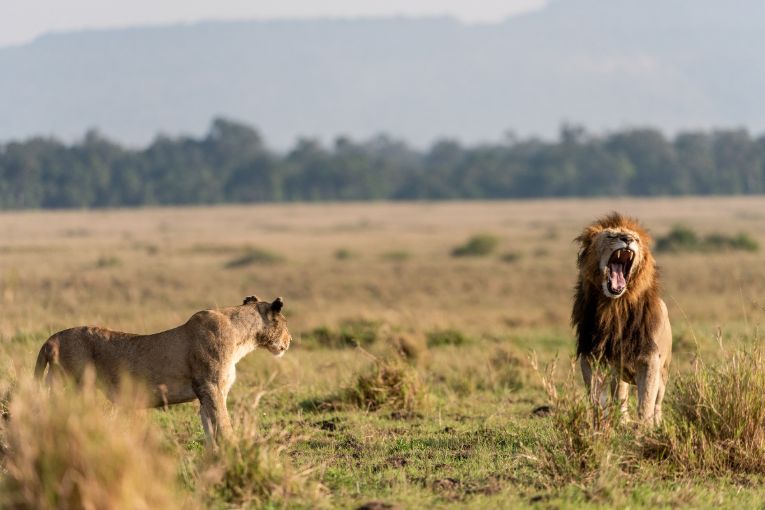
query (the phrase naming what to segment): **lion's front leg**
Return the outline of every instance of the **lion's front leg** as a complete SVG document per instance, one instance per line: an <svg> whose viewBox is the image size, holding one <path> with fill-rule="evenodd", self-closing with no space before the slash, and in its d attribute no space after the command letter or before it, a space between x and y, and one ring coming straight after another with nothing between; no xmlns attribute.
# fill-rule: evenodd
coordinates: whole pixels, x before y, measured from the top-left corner
<svg viewBox="0 0 765 510"><path fill-rule="evenodd" d="M657 415L657 404L659 393L662 388L661 358L658 353L654 353L650 357L648 361L639 365L637 372L638 400L638 418L644 424L654 424L655 418L662 419Z"/></svg>
<svg viewBox="0 0 765 510"><path fill-rule="evenodd" d="M629 420L628 402L629 396L629 383L622 380L618 375L614 375L612 379L611 386L612 399L619 403L620 413L620 418L623 424Z"/></svg>
<svg viewBox="0 0 765 510"><path fill-rule="evenodd" d="M217 446L221 440L225 440L231 437L232 433L232 428L229 416L227 411L225 398L221 386L212 382L194 383L194 391L200 402L200 417L205 432L206 440L208 446Z"/></svg>
<svg viewBox="0 0 765 510"><path fill-rule="evenodd" d="M580 366L582 374L588 397L590 401L593 405L597 404L598 400L597 396L593 396L592 392L593 382L592 377L593 373L591 361L587 356L581 356L580 361Z"/></svg>

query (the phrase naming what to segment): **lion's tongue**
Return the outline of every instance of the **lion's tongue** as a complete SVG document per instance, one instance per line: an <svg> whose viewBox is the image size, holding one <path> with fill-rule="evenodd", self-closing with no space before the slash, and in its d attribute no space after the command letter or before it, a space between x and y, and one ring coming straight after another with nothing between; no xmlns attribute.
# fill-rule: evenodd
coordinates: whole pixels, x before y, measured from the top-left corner
<svg viewBox="0 0 765 510"><path fill-rule="evenodd" d="M626 286L626 282L623 271L625 265L617 263L613 263L610 267L611 269L611 286L612 290L618 293L622 291Z"/></svg>

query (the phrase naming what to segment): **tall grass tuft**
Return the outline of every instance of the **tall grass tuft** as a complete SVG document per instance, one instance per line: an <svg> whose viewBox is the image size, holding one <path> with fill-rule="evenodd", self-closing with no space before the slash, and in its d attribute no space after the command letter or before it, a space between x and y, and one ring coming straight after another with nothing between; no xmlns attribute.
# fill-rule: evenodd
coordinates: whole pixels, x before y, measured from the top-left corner
<svg viewBox="0 0 765 510"><path fill-rule="evenodd" d="M648 455L669 459L677 470L691 472L700 470L716 473L739 472L765 474L765 354L759 349L748 351L739 351L723 354L723 359L717 364L709 366L697 361L692 372L678 375L668 394L668 417L667 426L646 438L646 451Z"/></svg>
<svg viewBox="0 0 765 510"><path fill-rule="evenodd" d="M427 391L425 386L416 370L399 356L376 359L368 371L359 375L353 385L347 390L347 399L358 407L372 411L387 409L403 416L412 416L424 406Z"/></svg>
<svg viewBox="0 0 765 510"><path fill-rule="evenodd" d="M265 508L317 508L326 504L328 492L325 487L313 479L313 468L297 469L286 452L297 440L286 431L273 429L265 433L259 433L252 409L243 409L235 415L241 416L239 425L235 427L236 437L224 445L211 455L208 466L202 475L202 487L208 502L211 506L219 506L222 502L228 507Z"/></svg>
<svg viewBox="0 0 765 510"><path fill-rule="evenodd" d="M555 366L554 361L542 372L534 356L530 363L541 379L543 387L551 402L552 437L550 442L543 445L542 453L538 457L540 467L553 480L561 486L573 482L604 487L604 480L620 469L627 443L634 438L626 427L618 427L619 413L614 404L606 408L591 403L604 391L608 375L603 369L595 368L594 382L590 396L586 395L578 378L578 364L572 361L571 369L559 392L554 378Z"/></svg>
<svg viewBox="0 0 765 510"><path fill-rule="evenodd" d="M142 417L109 411L109 405L97 394L92 383L85 384L81 391L43 391L32 381L19 382L8 406L9 415L0 426L6 447L4 458L5 473L0 480L0 507L27 509L86 508L144 509L181 507L176 490L174 465L161 444L156 430Z"/></svg>

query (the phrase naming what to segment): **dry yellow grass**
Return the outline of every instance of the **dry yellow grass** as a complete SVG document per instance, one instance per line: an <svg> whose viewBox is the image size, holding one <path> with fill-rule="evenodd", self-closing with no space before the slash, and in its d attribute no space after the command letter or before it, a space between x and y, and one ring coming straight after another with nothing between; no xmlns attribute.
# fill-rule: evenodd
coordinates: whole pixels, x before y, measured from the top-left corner
<svg viewBox="0 0 765 510"><path fill-rule="evenodd" d="M653 232L662 234L680 222L704 232L742 230L761 240L765 238L765 202L758 198L683 199L501 202L493 203L293 205L77 212L29 212L0 214L1 243L0 294L4 310L0 322L0 334L7 337L21 331L51 331L74 324L93 323L140 331L150 331L175 325L200 308L235 304L242 296L256 292L264 297L285 296L293 328L300 331L349 317L370 316L404 326L422 329L452 325L478 332L524 327L566 330L574 271L575 247L571 240L586 221L614 209L639 216ZM754 325L765 283L762 253L660 255L668 303L676 324L685 312L691 322L709 324L748 321ZM450 257L451 250L477 232L490 232L502 239L496 255L471 259ZM286 259L279 263L254 263L230 270L225 264L254 248L264 248ZM384 254L402 250L410 255L404 260L390 260ZM340 248L354 252L354 258L338 259L335 255ZM502 253L514 252L517 260L505 262Z"/></svg>

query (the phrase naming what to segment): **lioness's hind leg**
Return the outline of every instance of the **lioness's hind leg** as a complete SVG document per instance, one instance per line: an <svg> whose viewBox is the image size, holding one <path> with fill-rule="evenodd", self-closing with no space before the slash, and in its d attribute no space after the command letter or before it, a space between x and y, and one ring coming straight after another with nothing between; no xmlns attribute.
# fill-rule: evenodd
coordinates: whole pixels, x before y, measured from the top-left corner
<svg viewBox="0 0 765 510"><path fill-rule="evenodd" d="M225 400L222 392L218 385L211 383L195 383L193 389L201 404L200 414L208 445L216 445L222 439L230 437L232 430L229 416L227 412Z"/></svg>

